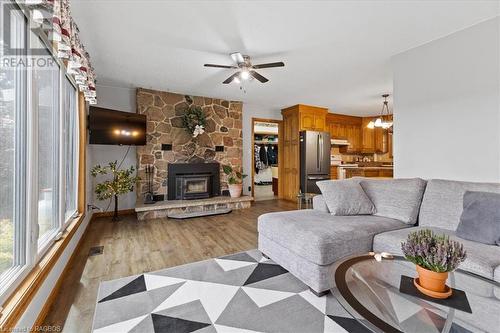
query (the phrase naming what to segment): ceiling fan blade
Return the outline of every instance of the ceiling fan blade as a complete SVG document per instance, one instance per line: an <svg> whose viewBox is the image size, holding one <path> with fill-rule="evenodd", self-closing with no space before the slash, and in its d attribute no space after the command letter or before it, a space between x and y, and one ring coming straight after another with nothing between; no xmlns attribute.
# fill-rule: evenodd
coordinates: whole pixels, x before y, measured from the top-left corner
<svg viewBox="0 0 500 333"><path fill-rule="evenodd" d="M234 79L235 77L239 76L240 72L237 72L235 73L229 77L224 81L223 80L223 84L227 84L231 83Z"/></svg>
<svg viewBox="0 0 500 333"><path fill-rule="evenodd" d="M251 67L257 69L266 68L279 67L283 67L286 65L282 62L274 62L272 63L268 63L256 65L254 65Z"/></svg>
<svg viewBox="0 0 500 333"><path fill-rule="evenodd" d="M251 70L250 72L249 70L250 75L262 83L268 82L269 80L255 71Z"/></svg>
<svg viewBox="0 0 500 333"><path fill-rule="evenodd" d="M204 64L205 67L211 67L220 68L235 69L239 67L226 65L209 64Z"/></svg>
<svg viewBox="0 0 500 333"><path fill-rule="evenodd" d="M242 54L239 52L234 52L236 53L231 53L230 55L233 60L234 61L239 64L239 63L243 63L244 62L244 58Z"/></svg>

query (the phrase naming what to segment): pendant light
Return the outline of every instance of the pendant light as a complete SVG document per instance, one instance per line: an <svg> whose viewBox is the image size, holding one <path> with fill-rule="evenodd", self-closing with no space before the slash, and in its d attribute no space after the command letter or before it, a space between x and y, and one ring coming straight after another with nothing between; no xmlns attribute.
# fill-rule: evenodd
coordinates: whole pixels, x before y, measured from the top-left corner
<svg viewBox="0 0 500 333"><path fill-rule="evenodd" d="M390 119L391 114L388 107L388 103L387 99L389 96L389 94L383 94L382 96L384 99L382 109L379 116L375 119L371 121L367 124L367 128L371 129L378 128L388 129L392 127L393 123Z"/></svg>

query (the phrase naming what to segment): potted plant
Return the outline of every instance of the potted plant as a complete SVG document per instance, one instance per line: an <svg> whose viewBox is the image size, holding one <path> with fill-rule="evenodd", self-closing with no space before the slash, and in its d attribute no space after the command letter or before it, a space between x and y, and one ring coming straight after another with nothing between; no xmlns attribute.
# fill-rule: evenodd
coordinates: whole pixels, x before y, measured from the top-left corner
<svg viewBox="0 0 500 333"><path fill-rule="evenodd" d="M415 264L418 275L418 279L414 279L414 284L422 293L435 298L448 298L451 294L451 288L445 285L448 277L448 272L454 271L466 257L466 252L461 243L449 239L448 235L436 235L430 229L425 229L409 233L406 242L402 242L401 247L406 259Z"/></svg>
<svg viewBox="0 0 500 333"><path fill-rule="evenodd" d="M118 218L118 196L133 191L134 184L140 179L133 175L135 170L133 166L127 169L120 170L119 165L117 168L117 161L107 163L109 166L103 167L99 165L94 166L91 170L91 176L96 177L99 175L105 175L110 174L112 178L97 184L95 190L98 200L114 199L114 212L112 220L117 222Z"/></svg>
<svg viewBox="0 0 500 333"><path fill-rule="evenodd" d="M228 184L230 195L231 197L236 198L241 196L243 183L242 185L243 180L247 175L241 173L241 172L234 170L231 166L227 165L223 165L223 169L224 173L228 176Z"/></svg>

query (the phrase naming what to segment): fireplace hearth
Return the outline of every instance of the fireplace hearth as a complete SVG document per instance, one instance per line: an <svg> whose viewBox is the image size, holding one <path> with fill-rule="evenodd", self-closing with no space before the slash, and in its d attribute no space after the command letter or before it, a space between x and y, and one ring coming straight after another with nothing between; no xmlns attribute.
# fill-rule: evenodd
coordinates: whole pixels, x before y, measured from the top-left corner
<svg viewBox="0 0 500 333"><path fill-rule="evenodd" d="M220 195L220 168L219 163L172 163L168 165L168 174L167 183L168 187L167 192L167 200L184 200L210 198L211 197Z"/></svg>

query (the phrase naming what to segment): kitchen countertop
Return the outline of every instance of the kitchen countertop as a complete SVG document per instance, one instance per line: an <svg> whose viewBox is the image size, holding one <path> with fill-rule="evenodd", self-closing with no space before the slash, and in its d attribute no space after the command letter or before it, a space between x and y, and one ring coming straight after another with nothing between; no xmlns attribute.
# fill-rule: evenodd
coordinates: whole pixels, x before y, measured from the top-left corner
<svg viewBox="0 0 500 333"><path fill-rule="evenodd" d="M366 166L348 165L332 165L332 167L340 167L346 169L348 168L353 169L369 169L367 170L374 169L372 170L381 169L393 169L393 166Z"/></svg>

